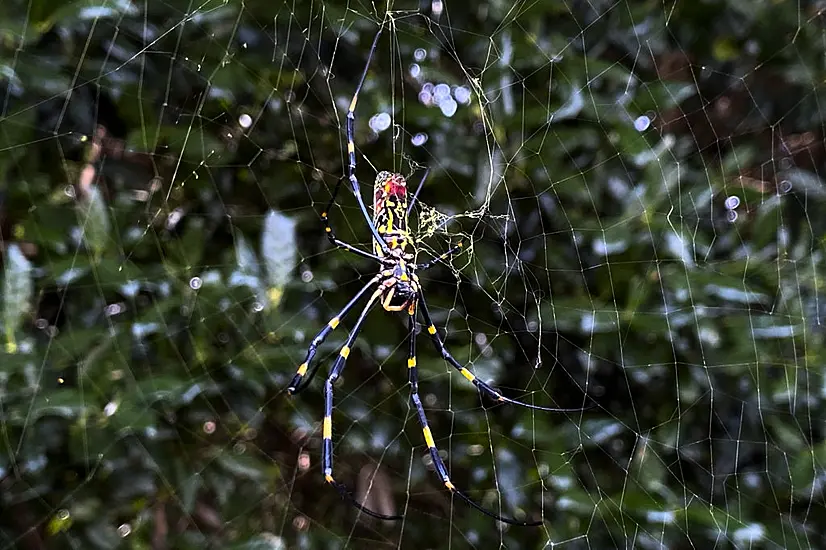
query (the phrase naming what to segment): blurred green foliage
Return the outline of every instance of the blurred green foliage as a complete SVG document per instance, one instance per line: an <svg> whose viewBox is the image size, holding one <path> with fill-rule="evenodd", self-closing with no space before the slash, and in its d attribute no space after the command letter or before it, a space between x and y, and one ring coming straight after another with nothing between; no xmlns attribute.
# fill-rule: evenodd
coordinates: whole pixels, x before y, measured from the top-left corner
<svg viewBox="0 0 826 550"><path fill-rule="evenodd" d="M0 548L542 548L561 542L568 548L826 548L823 335L824 125L823 8L816 2L615 0L511 2L396 2L389 13L372 2L165 2L10 0L0 5L0 151L4 353L0 369ZM321 381L294 399L283 393L312 337L373 273L372 262L330 248L317 217L344 168L344 114L380 23L386 28L359 101L357 120L358 170L367 198L376 170L398 169L415 185L429 166L418 221L434 211L458 216L424 244L422 257L446 250L459 234L467 236L467 251L421 277L432 312L454 355L509 394L544 406L597 406L582 413L550 414L491 405L446 366L424 337L419 339L420 378L430 423L457 486L504 515L546 520L542 529L503 527L446 494L427 461L419 427L409 408L403 319L377 310L370 316L336 392L336 475L375 507L406 514L402 523L368 522L324 484L320 471ZM369 234L350 194L344 192L330 216L341 238L369 248ZM346 333L340 328L321 349L322 373ZM369 122L378 112L392 115L391 127L376 133Z"/></svg>

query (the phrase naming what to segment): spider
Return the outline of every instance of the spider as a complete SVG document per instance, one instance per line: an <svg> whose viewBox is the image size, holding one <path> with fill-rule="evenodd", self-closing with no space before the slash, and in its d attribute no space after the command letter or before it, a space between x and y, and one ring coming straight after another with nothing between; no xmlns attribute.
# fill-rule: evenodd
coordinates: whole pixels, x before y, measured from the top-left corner
<svg viewBox="0 0 826 550"><path fill-rule="evenodd" d="M403 312L407 313L409 348L407 363L411 397L435 470L445 487L475 509L495 519L512 525L539 526L543 521L525 522L502 516L478 504L453 484L443 460L439 455L418 391L418 376L416 356L416 314L420 311L427 326L427 332L438 354L481 392L497 401L543 411L560 412L578 412L585 409L565 409L537 406L509 398L477 377L455 359L447 349L431 318L417 274L428 269L463 247L461 241L445 253L424 263L415 263L417 252L416 245L408 230L409 214L427 175L426 171L412 199L408 200L407 183L403 175L386 171L378 172L374 183L373 216L369 215L361 194L356 172L354 132L356 103L382 32L380 28L370 48L366 64L347 111L346 130L348 164L347 173L351 189L357 200L362 214L372 234L373 252L367 252L337 238L327 216L345 178L339 179L327 206L320 216L329 240L336 247L375 261L381 268L327 324L312 340L304 360L287 388L289 395L297 394L308 386L319 365L315 365L308 377L308 369L318 348L346 315L368 291L372 292L333 364L324 385L325 408L322 429L322 468L325 481L336 489L347 501L366 514L382 520L400 520L402 516L380 514L357 502L345 485L333 478L333 445L332 438L333 388L345 366L346 360L368 314L378 302L388 312Z"/></svg>

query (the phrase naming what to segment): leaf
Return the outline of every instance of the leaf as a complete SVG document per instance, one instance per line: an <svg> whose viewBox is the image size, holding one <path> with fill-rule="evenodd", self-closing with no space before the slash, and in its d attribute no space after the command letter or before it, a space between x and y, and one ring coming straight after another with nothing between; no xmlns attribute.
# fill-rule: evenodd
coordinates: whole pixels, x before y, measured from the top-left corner
<svg viewBox="0 0 826 550"><path fill-rule="evenodd" d="M614 333L617 329L617 314L613 306L576 296L554 297L553 302L543 303L541 307L543 319L551 319L555 326L555 330L574 332L589 335L596 333Z"/></svg>
<svg viewBox="0 0 826 550"><path fill-rule="evenodd" d="M815 173L806 170L795 168L782 171L778 174L778 179L781 183L781 188L788 186L788 190L793 190L797 193L813 198L822 198L826 197L826 183Z"/></svg>
<svg viewBox="0 0 826 550"><path fill-rule="evenodd" d="M179 260L182 266L188 270L195 269L199 264L207 247L208 235L208 231L204 222L203 218L196 218L187 224L184 232L180 239L180 246L176 248L175 252L180 255Z"/></svg>
<svg viewBox="0 0 826 550"><path fill-rule="evenodd" d="M21 323L23 315L29 310L33 294L32 265L22 252L17 244L11 244L8 248L5 260L5 265L3 295L3 323L6 336L6 347L8 353L15 353L17 348L15 334Z"/></svg>
<svg viewBox="0 0 826 550"><path fill-rule="evenodd" d="M47 532L50 537L52 537L58 534L69 530L72 526L73 520L68 510L64 509L60 509L49 521L47 527Z"/></svg>
<svg viewBox="0 0 826 550"><path fill-rule="evenodd" d="M268 296L272 306L277 307L280 302L284 289L291 279L294 268L297 262L296 235L296 221L274 210L270 210L265 219L261 242L261 248L267 272L267 282L269 287Z"/></svg>
<svg viewBox="0 0 826 550"><path fill-rule="evenodd" d="M208 379L197 380L193 379L188 381L166 375L142 381L137 387L141 402L147 405L160 401L177 405L191 404L197 397L204 395L215 395L220 394L220 385Z"/></svg>
<svg viewBox="0 0 826 550"><path fill-rule="evenodd" d="M104 521L99 520L91 523L86 527L85 532L92 544L99 548L113 548L118 547L123 538L118 534L116 527L117 526Z"/></svg>
<svg viewBox="0 0 826 550"><path fill-rule="evenodd" d="M609 443L626 432L625 427L619 422L609 419L597 419L584 422L582 426L582 431L584 435L584 445L589 446L605 445Z"/></svg>
<svg viewBox="0 0 826 550"><path fill-rule="evenodd" d="M807 448L797 451L791 461L789 472L791 488L794 494L803 498L809 497L813 491L813 485L821 485L826 477L826 470L823 468L826 463L826 445L822 442L811 448Z"/></svg>
<svg viewBox="0 0 826 550"><path fill-rule="evenodd" d="M574 118L581 112L585 103L583 88L577 83L573 83L566 88L564 95L568 99L558 109L552 112L548 119L549 124L555 123Z"/></svg>
<svg viewBox="0 0 826 550"><path fill-rule="evenodd" d="M249 245L241 233L237 231L235 248L236 262L237 266L242 273L253 276L258 276L260 271L258 264L258 260L254 250Z"/></svg>
<svg viewBox="0 0 826 550"><path fill-rule="evenodd" d="M286 550L287 546L282 538L270 533L261 533L245 541L234 544L229 548L232 550Z"/></svg>
<svg viewBox="0 0 826 550"><path fill-rule="evenodd" d="M165 148L171 155L180 156L182 161L198 164L203 163L216 163L227 149L224 143L218 136L199 125L176 126L168 125L163 125L134 130L126 137L126 146L141 151L149 151L159 148ZM146 143L144 136L156 136L151 143Z"/></svg>
<svg viewBox="0 0 826 550"><path fill-rule="evenodd" d="M40 394L32 400L30 408L26 409L18 409L12 412L9 417L13 424L21 425L31 423L42 417L51 416L61 417L67 419L76 419L86 414L94 406L89 401L87 397L77 390L72 388L61 388L55 391Z"/></svg>
<svg viewBox="0 0 826 550"><path fill-rule="evenodd" d="M235 231L235 245L234 249L237 267L232 273L227 284L231 287L245 287L251 289L254 293L256 300L264 301L263 296L266 294L260 273L259 262L256 253L243 236L240 231Z"/></svg>
<svg viewBox="0 0 826 550"><path fill-rule="evenodd" d="M36 123L34 109L27 109L12 115L4 116L0 122L0 175L5 176L6 172L28 151L25 145L31 141ZM0 79L8 83L3 86L11 90L21 87L22 83L14 65L10 65L0 62ZM0 20L4 20L4 27L7 20L0 15Z"/></svg>
<svg viewBox="0 0 826 550"><path fill-rule="evenodd" d="M149 406L138 396L132 394L123 396L122 400L117 399L109 402L103 409L106 423L116 430L118 437L131 434L144 435L158 432L159 418L156 410Z"/></svg>
<svg viewBox="0 0 826 550"><path fill-rule="evenodd" d="M35 12L31 14L37 23L36 28L44 32L55 24L59 23L65 25L75 21L108 19L107 18L119 19L125 16L139 13L137 8L132 3L125 0L83 0L74 2L60 3L39 3Z"/></svg>
<svg viewBox="0 0 826 550"><path fill-rule="evenodd" d="M91 251L93 258L97 261L109 245L111 226L105 201L98 187L92 184L86 189L79 205L81 227L83 234L83 239L87 247Z"/></svg>
<svg viewBox="0 0 826 550"><path fill-rule="evenodd" d="M672 82L663 80L656 82L644 84L633 99L632 106L633 110L641 114L650 111L657 113L661 113L671 108L679 105L692 96L697 94L697 88L693 83L679 82Z"/></svg>
<svg viewBox="0 0 826 550"><path fill-rule="evenodd" d="M227 472L237 477L263 483L268 479L272 479L277 472L276 466L269 464L265 464L256 458L248 455L235 454L227 451L228 452L220 452L215 458L216 463Z"/></svg>

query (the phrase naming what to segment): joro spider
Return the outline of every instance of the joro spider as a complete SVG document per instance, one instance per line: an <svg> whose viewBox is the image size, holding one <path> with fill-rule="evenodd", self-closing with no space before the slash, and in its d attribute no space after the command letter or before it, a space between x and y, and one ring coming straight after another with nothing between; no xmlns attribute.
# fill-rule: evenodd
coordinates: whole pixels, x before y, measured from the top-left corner
<svg viewBox="0 0 826 550"><path fill-rule="evenodd" d="M542 526L542 521L521 521L500 515L478 504L453 484L434 441L418 391L418 375L416 357L416 313L421 310L430 339L439 354L478 390L499 402L517 405L540 411L561 412L579 412L585 409L566 409L537 406L509 398L479 379L455 359L447 349L435 326L428 310L417 273L427 270L462 247L461 241L445 253L424 263L414 263L417 255L416 244L408 229L409 214L428 173L422 179L412 199L408 200L406 181L402 175L385 171L378 172L374 185L373 215L371 219L361 195L356 173L354 131L356 103L382 32L380 28L369 51L367 62L348 109L346 120L346 130L348 161L347 172L350 185L373 237L373 253L364 251L337 238L327 216L345 179L339 179L328 204L321 216L329 241L337 247L377 262L382 268L327 324L312 340L304 360L287 388L288 393L297 394L308 386L318 367L318 362L308 375L308 368L316 353L318 347L339 324L341 320L369 290L373 291L334 362L324 385L325 408L322 429L322 466L324 478L349 502L367 515L384 520L400 520L403 516L387 515L373 511L356 501L344 484L333 478L333 450L332 435L333 387L344 368L352 347L370 310L379 302L385 311L407 313L409 349L407 362L411 396L435 470L446 488L477 510L499 521L514 525L527 526Z"/></svg>

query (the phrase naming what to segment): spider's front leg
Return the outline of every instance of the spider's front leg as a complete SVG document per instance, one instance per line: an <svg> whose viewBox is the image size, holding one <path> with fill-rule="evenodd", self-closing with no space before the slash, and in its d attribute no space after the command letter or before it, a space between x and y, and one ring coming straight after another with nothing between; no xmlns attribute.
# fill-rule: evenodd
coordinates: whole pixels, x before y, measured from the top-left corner
<svg viewBox="0 0 826 550"><path fill-rule="evenodd" d="M414 266L414 271L424 271L435 265L459 250L463 247L463 242L459 241L456 245L452 247L446 252L422 264L418 264Z"/></svg>
<svg viewBox="0 0 826 550"><path fill-rule="evenodd" d="M381 257L358 248L337 238L329 220L329 212L334 204L341 185L344 179L339 179L336 185L329 201L320 217L324 226L328 240L335 246L356 254L379 262L383 261Z"/></svg>
<svg viewBox="0 0 826 550"><path fill-rule="evenodd" d="M387 244L380 235L368 212L360 191L360 186L356 174L355 133L355 111L359 94L363 86L382 31L381 27L375 37L369 52L367 62L353 96L347 112L345 126L347 142L347 152L348 162L347 166L348 176L352 190L357 199L362 214L365 219L374 238L385 255L389 255L390 250Z"/></svg>

